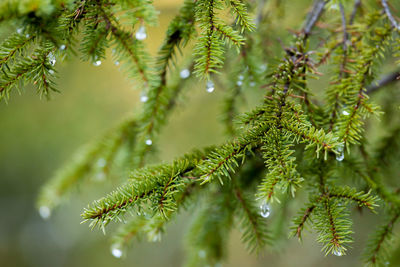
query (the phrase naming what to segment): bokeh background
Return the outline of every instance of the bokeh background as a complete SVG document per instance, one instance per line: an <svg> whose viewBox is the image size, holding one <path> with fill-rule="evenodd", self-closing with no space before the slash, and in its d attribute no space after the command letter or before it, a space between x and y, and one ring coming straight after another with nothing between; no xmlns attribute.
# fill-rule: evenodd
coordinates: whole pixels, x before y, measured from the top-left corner
<svg viewBox="0 0 400 267"><path fill-rule="evenodd" d="M57 210L48 221L43 220L33 206L40 188L64 162L68 162L78 148L97 137L116 124L124 117L140 110L139 92L132 89L133 85L109 59L97 67L72 57L69 61L56 63L61 78L57 82L60 94L54 93L50 101L40 99L32 88L25 88L20 95L14 93L8 103L0 102L0 266L158 266L168 267L180 266L184 260L184 234L189 224L191 211L186 211L170 224L160 243L135 242L123 259L113 258L110 252L109 236L97 230L90 231L87 224L80 224L80 213L87 203L102 196L117 186L119 181L95 182L78 189L69 202ZM223 142L224 129L221 125L222 93L217 87L213 94L206 93L203 86L194 81L180 106L172 115L168 125L164 128L159 141L159 161L169 161L195 147ZM240 241L240 234L235 230L230 238L228 259L224 266L298 266L360 266L360 254L372 225L376 224L377 216L366 213L354 215L355 242L347 257L323 256L320 245L315 242L315 235L308 232L302 245L295 239L284 238L259 256L248 253ZM151 52L156 52L168 23L177 12L181 0L156 2L160 15L159 27L148 29L148 45ZM287 27L297 28L298 19L304 18L306 10L296 18L289 18L284 22ZM253 100L262 95L262 89L255 89L249 96ZM249 109L256 101L248 101L244 108ZM296 4L288 5L288 9L296 9ZM273 210L269 220L273 221L275 215Z"/></svg>

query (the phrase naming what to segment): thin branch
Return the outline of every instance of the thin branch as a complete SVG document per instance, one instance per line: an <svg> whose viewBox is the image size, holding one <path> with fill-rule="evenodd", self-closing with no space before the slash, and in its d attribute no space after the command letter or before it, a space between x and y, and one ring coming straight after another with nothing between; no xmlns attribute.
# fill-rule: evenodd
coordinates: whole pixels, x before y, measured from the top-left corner
<svg viewBox="0 0 400 267"><path fill-rule="evenodd" d="M311 215L313 211L316 207L317 206L313 205L309 207L308 207L305 212L302 218L300 223L297 227L296 232L297 237L300 239L301 239L301 233L304 226L307 220Z"/></svg>
<svg viewBox="0 0 400 267"><path fill-rule="evenodd" d="M400 26L395 19L391 13L390 9L389 8L388 4L386 0L381 0L382 5L386 14L392 25L396 30L400 31Z"/></svg>
<svg viewBox="0 0 400 267"><path fill-rule="evenodd" d="M263 18L263 11L266 1L267 0L259 0L258 2L257 11L258 9L257 15L255 21L256 26L258 27L261 22L262 22Z"/></svg>
<svg viewBox="0 0 400 267"><path fill-rule="evenodd" d="M382 246L382 245L388 236L392 231L394 225L398 218L399 218L400 214L399 212L396 212L396 213L391 219L388 224L387 223L384 227L384 230L378 241L377 245L373 252L373 254L371 258L371 262L376 263L377 259L377 256Z"/></svg>
<svg viewBox="0 0 400 267"><path fill-rule="evenodd" d="M388 85L398 81L400 80L400 70L395 71L395 72L388 74L381 79L375 82L373 82L367 87L367 91L366 92L368 95L377 91L381 88Z"/></svg>
<svg viewBox="0 0 400 267"><path fill-rule="evenodd" d="M345 52L347 49L348 34L347 31L346 18L344 8L342 3L340 2L339 4L341 16L343 32L343 39L342 43L343 49Z"/></svg>
<svg viewBox="0 0 400 267"><path fill-rule="evenodd" d="M350 25L352 25L354 22L355 17L359 8L360 8L361 4L361 0L356 0L354 4L354 7L350 17L349 24Z"/></svg>
<svg viewBox="0 0 400 267"><path fill-rule="evenodd" d="M316 1L311 12L309 13L308 18L303 29L304 35L305 35L305 39L309 36L316 23L322 14L324 10L325 5L330 1L328 0L320 0Z"/></svg>

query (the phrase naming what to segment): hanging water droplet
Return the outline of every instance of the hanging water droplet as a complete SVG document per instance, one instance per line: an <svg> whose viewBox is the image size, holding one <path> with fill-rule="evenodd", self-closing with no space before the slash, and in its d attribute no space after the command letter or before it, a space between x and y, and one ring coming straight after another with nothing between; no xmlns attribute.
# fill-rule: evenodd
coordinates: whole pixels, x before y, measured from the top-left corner
<svg viewBox="0 0 400 267"><path fill-rule="evenodd" d="M208 93L212 93L214 90L215 89L213 81L209 80L208 80L206 84L206 90Z"/></svg>
<svg viewBox="0 0 400 267"><path fill-rule="evenodd" d="M333 251L333 255L338 256L342 256L343 254L343 253L341 249L338 249Z"/></svg>
<svg viewBox="0 0 400 267"><path fill-rule="evenodd" d="M30 37L30 34L26 34L25 37L28 38Z"/></svg>
<svg viewBox="0 0 400 267"><path fill-rule="evenodd" d="M261 72L263 72L267 70L268 66L265 64L261 65L260 68Z"/></svg>
<svg viewBox="0 0 400 267"><path fill-rule="evenodd" d="M66 45L64 44L62 44L59 49L61 50L65 50L66 49Z"/></svg>
<svg viewBox="0 0 400 267"><path fill-rule="evenodd" d="M238 85L236 86L240 86L244 83L240 80L238 80L236 84Z"/></svg>
<svg viewBox="0 0 400 267"><path fill-rule="evenodd" d="M239 75L238 78L239 82L240 81L244 80L244 76L243 75Z"/></svg>
<svg viewBox="0 0 400 267"><path fill-rule="evenodd" d="M210 181L211 178L210 175L207 175L203 178L204 182Z"/></svg>
<svg viewBox="0 0 400 267"><path fill-rule="evenodd" d="M50 65L54 66L56 62L56 60L55 56L51 51L48 55L48 58Z"/></svg>
<svg viewBox="0 0 400 267"><path fill-rule="evenodd" d="M118 60L114 62L114 63L117 67L120 63Z"/></svg>
<svg viewBox="0 0 400 267"><path fill-rule="evenodd" d="M99 66L103 63L99 60L96 60L93 64L95 66Z"/></svg>
<svg viewBox="0 0 400 267"><path fill-rule="evenodd" d="M206 251L204 250L199 250L198 254L199 258L205 258L206 256Z"/></svg>
<svg viewBox="0 0 400 267"><path fill-rule="evenodd" d="M143 103L148 101L148 97L146 93L147 92L142 91L140 98L140 102L144 102Z"/></svg>
<svg viewBox="0 0 400 267"><path fill-rule="evenodd" d="M187 69L183 69L180 73L180 77L183 79L185 79L189 77L190 75L190 71Z"/></svg>
<svg viewBox="0 0 400 267"><path fill-rule="evenodd" d="M17 31L18 34L20 34L24 31L23 30L22 28L18 28Z"/></svg>
<svg viewBox="0 0 400 267"><path fill-rule="evenodd" d="M350 113L348 111L344 110L343 109L342 114L346 116L350 115Z"/></svg>
<svg viewBox="0 0 400 267"><path fill-rule="evenodd" d="M146 30L144 26L142 24L142 27L141 25L135 35L136 39L140 41L145 40L147 37Z"/></svg>
<svg viewBox="0 0 400 267"><path fill-rule="evenodd" d="M263 218L267 218L269 217L271 212L270 207L268 204L269 203L265 203L261 205L260 208L260 214Z"/></svg>
<svg viewBox="0 0 400 267"><path fill-rule="evenodd" d="M337 150L338 154L336 154L336 160L339 161L343 161L344 157L344 145L342 144L339 146L338 146Z"/></svg>
<svg viewBox="0 0 400 267"><path fill-rule="evenodd" d="M334 10L339 10L339 8L338 4L332 4L329 9Z"/></svg>
<svg viewBox="0 0 400 267"><path fill-rule="evenodd" d="M113 256L117 258L121 258L123 254L123 252L119 246L118 245L115 245L111 246L111 252Z"/></svg>
<svg viewBox="0 0 400 267"><path fill-rule="evenodd" d="M252 81L252 82L249 83L250 87L254 87L256 84L256 83Z"/></svg>
<svg viewBox="0 0 400 267"><path fill-rule="evenodd" d="M98 158L97 165L100 169L101 168L105 167L107 162L106 161L104 158L100 158L99 160Z"/></svg>
<svg viewBox="0 0 400 267"><path fill-rule="evenodd" d="M151 241L154 242L160 242L162 238L161 232L157 230L153 231L151 234L150 232L151 237Z"/></svg>
<svg viewBox="0 0 400 267"><path fill-rule="evenodd" d="M54 70L50 69L48 72L52 75L55 73Z"/></svg>
<svg viewBox="0 0 400 267"><path fill-rule="evenodd" d="M106 176L106 174L102 171L101 171L97 173L95 177L95 180L100 181L101 181L105 180Z"/></svg>
<svg viewBox="0 0 400 267"><path fill-rule="evenodd" d="M49 207L45 206L41 206L39 209L39 215L44 219L48 219L50 216L51 215L51 211Z"/></svg>
<svg viewBox="0 0 400 267"><path fill-rule="evenodd" d="M147 146L148 144L148 146L152 145L152 140L151 139L147 139L145 142Z"/></svg>

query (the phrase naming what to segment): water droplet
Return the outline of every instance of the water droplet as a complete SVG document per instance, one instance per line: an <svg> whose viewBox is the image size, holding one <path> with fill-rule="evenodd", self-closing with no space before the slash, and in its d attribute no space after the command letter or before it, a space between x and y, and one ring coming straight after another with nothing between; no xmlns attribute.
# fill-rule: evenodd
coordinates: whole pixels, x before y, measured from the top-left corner
<svg viewBox="0 0 400 267"><path fill-rule="evenodd" d="M136 39L140 41L145 40L147 37L146 30L144 26L142 24L142 27L141 25L135 35Z"/></svg>
<svg viewBox="0 0 400 267"><path fill-rule="evenodd" d="M204 250L199 250L198 254L199 258L205 258L206 256L206 251Z"/></svg>
<svg viewBox="0 0 400 267"><path fill-rule="evenodd" d="M148 101L149 98L148 97L146 93L147 92L142 91L140 98L140 102L144 102L143 103Z"/></svg>
<svg viewBox="0 0 400 267"><path fill-rule="evenodd" d="M206 84L206 90L208 93L212 93L214 90L215 89L213 81L209 80L208 80Z"/></svg>
<svg viewBox="0 0 400 267"><path fill-rule="evenodd" d="M271 212L270 207L267 203L263 203L265 204L260 205L260 214L263 218L267 218L269 217Z"/></svg>
<svg viewBox="0 0 400 267"><path fill-rule="evenodd" d="M54 70L50 69L48 72L52 75L55 73Z"/></svg>
<svg viewBox="0 0 400 267"><path fill-rule="evenodd" d="M344 145L342 144L338 146L337 150L338 154L336 154L336 160L339 161L343 161L344 157Z"/></svg>
<svg viewBox="0 0 400 267"><path fill-rule="evenodd" d="M96 61L92 64L95 66L99 66L103 63L99 60Z"/></svg>
<svg viewBox="0 0 400 267"><path fill-rule="evenodd" d="M50 216L51 215L51 211L49 207L45 206L41 206L39 209L39 213L42 218L44 219L48 219Z"/></svg>
<svg viewBox="0 0 400 267"><path fill-rule="evenodd" d="M66 45L64 44L62 44L59 49L61 50L65 50L66 49Z"/></svg>
<svg viewBox="0 0 400 267"><path fill-rule="evenodd" d="M18 34L20 34L24 31L23 30L22 28L18 28L17 31Z"/></svg>
<svg viewBox="0 0 400 267"><path fill-rule="evenodd" d="M253 87L257 84L255 82L251 82L248 84L252 87Z"/></svg>
<svg viewBox="0 0 400 267"><path fill-rule="evenodd" d="M101 168L105 167L107 162L106 161L104 158L100 158L99 160L98 158L97 165L97 166Z"/></svg>
<svg viewBox="0 0 400 267"><path fill-rule="evenodd" d="M151 139L147 139L145 142L147 146L148 144L148 146L152 145L152 140Z"/></svg>
<svg viewBox="0 0 400 267"><path fill-rule="evenodd" d="M332 4L329 9L334 10L339 10L339 6L336 4Z"/></svg>
<svg viewBox="0 0 400 267"><path fill-rule="evenodd" d="M48 55L48 59L50 64L53 66L55 65L56 61L56 59L53 53L51 51Z"/></svg>
<svg viewBox="0 0 400 267"><path fill-rule="evenodd" d="M346 116L350 115L350 113L348 111L344 110L343 109L342 114Z"/></svg>
<svg viewBox="0 0 400 267"><path fill-rule="evenodd" d="M236 86L240 86L244 83L240 80L238 80L236 84L238 85Z"/></svg>
<svg viewBox="0 0 400 267"><path fill-rule="evenodd" d="M180 73L180 77L183 79L185 79L189 77L190 75L190 71L187 69L183 69Z"/></svg>
<svg viewBox="0 0 400 267"><path fill-rule="evenodd" d="M114 63L117 67L120 63L118 60L114 62Z"/></svg>
<svg viewBox="0 0 400 267"><path fill-rule="evenodd" d="M25 37L28 38L31 36L28 34L26 34Z"/></svg>
<svg viewBox="0 0 400 267"><path fill-rule="evenodd" d="M210 181L211 178L210 175L207 175L203 178L204 182Z"/></svg>
<svg viewBox="0 0 400 267"><path fill-rule="evenodd" d="M338 249L333 251L333 255L338 256L342 256L343 254L343 253L341 249Z"/></svg>
<svg viewBox="0 0 400 267"><path fill-rule="evenodd" d="M160 231L157 230L151 233L151 241L154 242L160 242L162 238L162 236Z"/></svg>
<svg viewBox="0 0 400 267"><path fill-rule="evenodd" d="M106 174L102 171L100 172L98 172L95 177L95 180L100 181L101 181L105 180L106 176Z"/></svg>
<svg viewBox="0 0 400 267"><path fill-rule="evenodd" d="M239 75L238 78L239 82L240 81L244 80L244 76L243 75Z"/></svg>
<svg viewBox="0 0 400 267"><path fill-rule="evenodd" d="M111 252L113 256L117 258L121 258L123 254L123 252L120 248L119 246L112 246L111 248Z"/></svg>
<svg viewBox="0 0 400 267"><path fill-rule="evenodd" d="M268 68L266 64L264 64L260 66L260 70L263 72L267 70L267 68Z"/></svg>

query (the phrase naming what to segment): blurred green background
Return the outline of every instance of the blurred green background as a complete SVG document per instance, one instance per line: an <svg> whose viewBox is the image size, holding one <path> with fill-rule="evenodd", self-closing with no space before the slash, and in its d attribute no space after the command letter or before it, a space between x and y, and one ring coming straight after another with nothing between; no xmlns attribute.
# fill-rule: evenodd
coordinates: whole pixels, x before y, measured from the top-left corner
<svg viewBox="0 0 400 267"><path fill-rule="evenodd" d="M170 223L161 243L135 242L129 251L128 255L122 259L114 259L110 252L109 234L105 236L98 230L90 231L87 224L80 225L80 214L84 206L92 200L100 197L117 186L118 181L108 181L102 184L93 182L87 183L74 194L71 201L56 211L48 221L42 220L34 207L35 201L40 187L63 163L67 162L79 147L97 137L116 124L128 114L140 111L139 92L132 89L134 85L118 69L111 60L103 62L98 68L77 58L73 58L64 63L57 62L60 78L57 82L60 94L54 93L50 101L39 99L32 88L23 89L21 95L13 94L8 104L0 103L0 200L1 205L0 226L0 266L180 266L184 259L184 231L188 226L190 220L189 211L184 212L177 220ZM172 113L169 125L164 128L159 141L159 161L168 161L194 147L214 144L223 141L223 128L220 123L222 106L221 101L223 93L217 89L212 95L205 92L203 85L198 86L196 81L189 84L190 90L178 109ZM313 234L307 233L302 246L295 238L278 242L274 248L269 248L261 255L249 255L240 241L240 234L235 230L229 243L229 256L224 266L360 266L360 249L365 245L366 235L375 223L376 217L367 213L363 214L363 222L357 212L355 216L355 241L348 255L343 257L323 256ZM148 40L149 50L154 54L161 42L168 23L177 11L180 1L164 1L156 3L160 13L160 27L148 29ZM262 95L262 91L253 92L253 98ZM274 220L274 210L269 220Z"/></svg>

